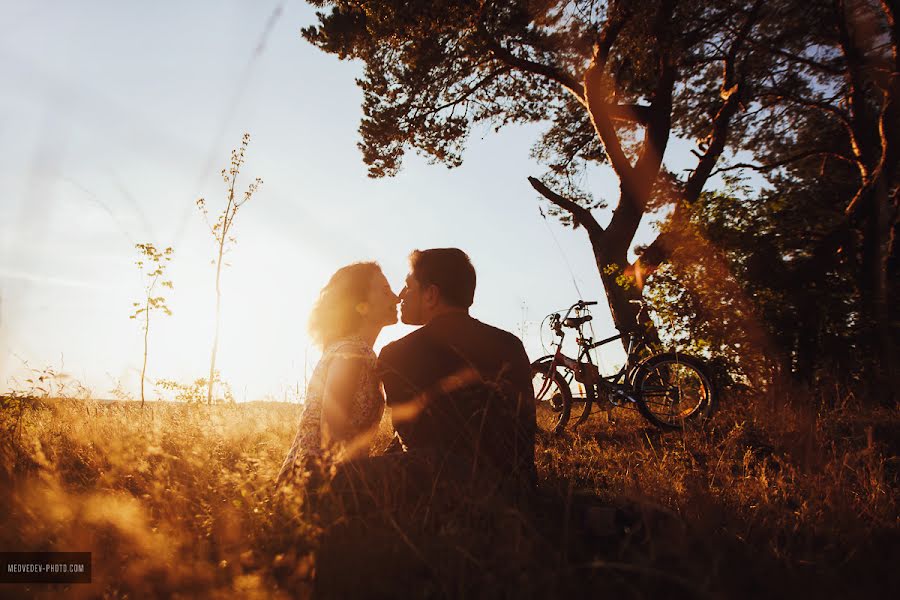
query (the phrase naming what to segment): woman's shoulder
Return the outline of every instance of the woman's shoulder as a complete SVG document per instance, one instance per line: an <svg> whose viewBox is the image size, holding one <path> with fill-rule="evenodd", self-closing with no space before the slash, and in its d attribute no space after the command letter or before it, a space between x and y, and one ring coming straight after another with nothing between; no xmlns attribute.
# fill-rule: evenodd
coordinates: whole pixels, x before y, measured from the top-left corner
<svg viewBox="0 0 900 600"><path fill-rule="evenodd" d="M371 346L363 340L359 338L348 337L337 340L328 345L323 352L323 359L327 359L329 363L346 361L353 362L362 360L367 361L375 358L375 354Z"/></svg>
<svg viewBox="0 0 900 600"><path fill-rule="evenodd" d="M329 346L327 357L327 366L323 375L323 388L340 395L353 395L358 391L360 384L370 380L374 371L376 358L372 348L363 341L351 339L337 341Z"/></svg>

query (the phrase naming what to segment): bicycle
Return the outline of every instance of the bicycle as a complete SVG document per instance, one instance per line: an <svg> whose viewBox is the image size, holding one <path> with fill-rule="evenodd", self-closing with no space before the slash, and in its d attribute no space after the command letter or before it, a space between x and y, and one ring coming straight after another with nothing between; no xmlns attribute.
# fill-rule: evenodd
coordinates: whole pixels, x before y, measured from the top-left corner
<svg viewBox="0 0 900 600"><path fill-rule="evenodd" d="M636 330L622 332L596 342L584 335L583 326L593 319L588 308L598 302L580 300L571 306L561 318L558 312L549 315L551 329L556 333L555 352L535 360L531 365L532 380L535 392L535 403L539 429L558 435L566 428L575 402L584 402L584 407L575 425L576 429L587 420L594 405L604 398L612 408L634 403L642 416L653 425L664 430L682 430L687 424L708 419L715 407L717 395L707 368L701 359L676 352L656 353L642 359L638 355L647 345L642 335ZM616 374L603 376L591 357L590 350L627 337L626 361ZM577 331L578 356L575 360L562 353L562 345L566 335L565 328ZM583 395L574 396L571 387L573 380L583 385ZM637 318L639 323L647 308L642 301L631 301L641 305Z"/></svg>

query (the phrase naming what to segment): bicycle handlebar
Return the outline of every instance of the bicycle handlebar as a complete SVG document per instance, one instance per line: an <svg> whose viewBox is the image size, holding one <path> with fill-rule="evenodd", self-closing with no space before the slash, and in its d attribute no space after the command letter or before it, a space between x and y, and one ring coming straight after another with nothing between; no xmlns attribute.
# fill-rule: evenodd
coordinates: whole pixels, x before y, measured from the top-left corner
<svg viewBox="0 0 900 600"><path fill-rule="evenodd" d="M565 316L560 317L559 313L554 313L550 315L551 321L551 327L557 335L564 336L563 330L563 326L572 327L566 324L569 316L573 310L581 310L589 306L598 304L598 301L591 301L579 300L568 308L565 313Z"/></svg>
<svg viewBox="0 0 900 600"><path fill-rule="evenodd" d="M588 306L597 305L598 301L589 301L579 300L567 309L564 316L560 316L559 312L553 313L549 315L551 328L560 338L558 343L562 344L562 340L565 336L564 327L577 328L582 324L590 320L590 316L574 325L569 323L569 316L573 310L581 310ZM636 316L639 325L641 321L641 317L647 313L648 307L645 301L641 300L629 300L628 302L632 304L641 305ZM592 348L622 337L624 335L628 335L637 330L630 328L628 329L620 329L620 334L591 345Z"/></svg>

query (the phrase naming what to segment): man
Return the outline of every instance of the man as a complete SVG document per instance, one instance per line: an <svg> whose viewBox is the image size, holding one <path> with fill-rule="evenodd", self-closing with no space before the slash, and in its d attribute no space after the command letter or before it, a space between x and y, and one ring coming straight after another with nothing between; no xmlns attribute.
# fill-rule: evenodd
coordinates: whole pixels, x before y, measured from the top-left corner
<svg viewBox="0 0 900 600"><path fill-rule="evenodd" d="M384 347L378 359L378 370L382 379L395 430L403 447L411 453L429 457L436 469L458 474L470 474L481 479L531 487L536 479L534 456L535 414L529 362L521 341L510 333L480 322L468 314L474 298L476 275L468 256L458 248L440 248L412 252L410 256L410 271L400 295L402 323L422 326L418 330Z"/></svg>
<svg viewBox="0 0 900 600"><path fill-rule="evenodd" d="M508 520L498 519L495 511L524 500L526 507L535 483L534 446L535 412L529 362L521 342L511 334L478 321L467 314L474 297L476 275L467 255L457 248L414 251L410 257L410 272L400 296L402 322L422 327L383 349L377 363L397 435L396 452L341 463L331 484L331 501L322 506L333 511L334 524L325 531L317 557L316 595L323 597L393 597L399 578L408 589L439 589L434 570L423 570L418 548L426 547L438 563L458 559L460 542L476 555L490 554L493 540L507 533ZM449 522L457 524L442 531L456 541L444 547L434 533Z"/></svg>

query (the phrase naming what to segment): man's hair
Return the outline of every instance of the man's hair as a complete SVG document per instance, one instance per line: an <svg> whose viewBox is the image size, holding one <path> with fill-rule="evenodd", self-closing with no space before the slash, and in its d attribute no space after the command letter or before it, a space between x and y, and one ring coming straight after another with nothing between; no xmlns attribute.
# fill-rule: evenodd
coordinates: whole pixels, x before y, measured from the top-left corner
<svg viewBox="0 0 900 600"><path fill-rule="evenodd" d="M448 305L460 308L468 308L472 305L476 283L476 275L475 270L467 254L458 248L437 248L424 250L414 250L410 255L409 259L413 276L421 286L435 285L439 290L442 300Z"/></svg>

